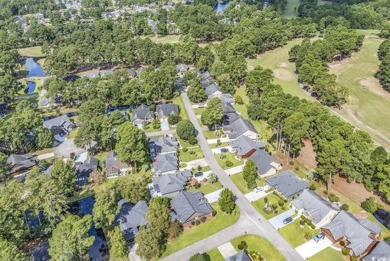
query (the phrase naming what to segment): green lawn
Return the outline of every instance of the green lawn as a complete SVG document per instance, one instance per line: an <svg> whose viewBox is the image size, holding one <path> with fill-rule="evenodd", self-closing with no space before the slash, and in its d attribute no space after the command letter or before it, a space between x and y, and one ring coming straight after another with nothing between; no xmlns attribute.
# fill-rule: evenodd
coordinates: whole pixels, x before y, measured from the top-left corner
<svg viewBox="0 0 390 261"><path fill-rule="evenodd" d="M165 251L162 256L163 257L167 256L194 243L199 241L227 227L235 223L238 219L240 215L239 210L237 210L231 215L226 214L221 211L219 207L217 202L211 204L213 209L217 211L217 215L214 219L201 224L198 226L185 231L181 236L173 241L168 243Z"/></svg>
<svg viewBox="0 0 390 261"><path fill-rule="evenodd" d="M297 11L299 4L300 6L300 1L298 0L287 0L287 4L284 11L283 16L287 18L294 18L298 17L298 13Z"/></svg>
<svg viewBox="0 0 390 261"><path fill-rule="evenodd" d="M301 219L297 219L292 223L280 229L279 230L280 233L293 248L297 247L301 245L309 240L311 240L313 236L314 236L321 231L319 230L314 230L310 228L306 225L302 228L300 227L299 220ZM306 234L308 234L308 240L304 239ZM332 259L327 259L330 260Z"/></svg>
<svg viewBox="0 0 390 261"><path fill-rule="evenodd" d="M196 115L201 115L203 111L205 111L206 108L195 108L194 111Z"/></svg>
<svg viewBox="0 0 390 261"><path fill-rule="evenodd" d="M180 151L180 153L179 158L181 162L187 162L192 161L194 160L203 158L203 154L199 146L195 146L197 147L186 148L189 150L185 152L184 153L182 148Z"/></svg>
<svg viewBox="0 0 390 261"><path fill-rule="evenodd" d="M217 139L222 137L220 136L216 136L215 133L216 135L216 131L210 130L205 130L207 131L203 131L203 133L206 139ZM222 130L218 131L217 130L217 134L219 132L222 136L223 132Z"/></svg>
<svg viewBox="0 0 390 261"><path fill-rule="evenodd" d="M201 188L196 189L193 187L188 190L189 191L194 191L192 192L198 191L203 192L201 193L206 194L205 195L218 190L222 188L222 184L218 181L212 184L210 183L202 183L200 187Z"/></svg>
<svg viewBox="0 0 390 261"><path fill-rule="evenodd" d="M266 196L268 198L268 202L272 205L274 204L277 205L276 211L278 212L276 213L274 212L270 213L266 213L263 208L265 205L266 204L263 198L257 200L252 203L253 205L259 213L260 213L267 219L269 219L287 210L288 208L289 202L284 203L284 209L278 205L278 203L281 198L273 193L271 193Z"/></svg>
<svg viewBox="0 0 390 261"><path fill-rule="evenodd" d="M77 128L69 132L69 135L67 137L68 139L72 139L75 138L79 129Z"/></svg>
<svg viewBox="0 0 390 261"><path fill-rule="evenodd" d="M348 260L342 255L341 251L337 251L332 248L328 247L315 255L309 258L308 260L313 261L321 261L325 260L338 261L343 261Z"/></svg>
<svg viewBox="0 0 390 261"><path fill-rule="evenodd" d="M37 46L35 47L31 47L18 49L18 52L20 56L31 57L45 57L45 56L41 51L41 46Z"/></svg>
<svg viewBox="0 0 390 261"><path fill-rule="evenodd" d="M205 259L205 261L223 261L225 260L222 255L216 247L215 249L211 250L206 253L203 254L203 256Z"/></svg>
<svg viewBox="0 0 390 261"><path fill-rule="evenodd" d="M149 124L145 126L144 125L142 130L146 133L151 132L156 132L161 131L161 128L153 128L153 124Z"/></svg>
<svg viewBox="0 0 390 261"><path fill-rule="evenodd" d="M229 176L230 178L233 182L238 187L241 192L245 194L250 192L253 190L248 189L246 181L244 180L242 172L240 173L234 174ZM263 179L257 179L257 181L256 181L258 186L262 186L265 184L265 180Z"/></svg>
<svg viewBox="0 0 390 261"><path fill-rule="evenodd" d="M178 43L182 40L180 40L180 35L169 35L165 36L153 36L141 37L144 38L150 38L153 42L157 43L168 44Z"/></svg>
<svg viewBox="0 0 390 261"><path fill-rule="evenodd" d="M245 235L234 239L231 242L237 251L241 251L238 248L238 243L239 245L241 241L245 241L247 243L248 247L247 251L254 251L259 252L261 256L265 258L265 260L280 261L285 260L284 256L267 240L263 238L253 235Z"/></svg>
<svg viewBox="0 0 390 261"><path fill-rule="evenodd" d="M179 107L180 112L180 116L182 119L183 120L188 120L188 117L186 109L182 100L180 96L176 97L173 101L173 103L178 105Z"/></svg>
<svg viewBox="0 0 390 261"><path fill-rule="evenodd" d="M215 157L220 166L224 169L227 169L242 165L244 162L235 158L235 154L234 153L226 152L228 153L215 154ZM229 161L233 163L233 165L232 166L228 166L227 167L226 162ZM220 158L223 157L225 158Z"/></svg>

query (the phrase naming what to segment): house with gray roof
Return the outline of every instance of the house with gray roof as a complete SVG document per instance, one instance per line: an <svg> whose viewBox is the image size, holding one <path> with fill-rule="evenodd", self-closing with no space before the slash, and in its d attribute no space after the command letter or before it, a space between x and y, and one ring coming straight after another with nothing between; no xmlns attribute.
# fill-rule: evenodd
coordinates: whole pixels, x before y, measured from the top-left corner
<svg viewBox="0 0 390 261"><path fill-rule="evenodd" d="M153 185L153 189L155 192L155 196L159 196L172 197L176 196L178 193L184 190L188 182L192 177L192 173L188 170L184 170L184 171L172 174L154 176L152 179Z"/></svg>
<svg viewBox="0 0 390 261"><path fill-rule="evenodd" d="M347 212L342 210L335 217L330 223L326 225L321 228L322 233L332 241L332 243L336 243L342 240L346 243L345 247L349 250L349 254L359 258L368 254L375 245L381 230L379 225L367 219L358 219Z"/></svg>
<svg viewBox="0 0 390 261"><path fill-rule="evenodd" d="M120 228L126 240L129 241L133 240L138 233L140 226L147 226L146 215L148 208L146 201L142 200L137 203L138 204L133 205L128 201L121 199L118 203L120 210L116 217L114 224L119 225Z"/></svg>
<svg viewBox="0 0 390 261"><path fill-rule="evenodd" d="M212 77L209 71L207 71L199 73L199 77L200 81L207 81L211 79L212 79Z"/></svg>
<svg viewBox="0 0 390 261"><path fill-rule="evenodd" d="M143 127L144 126L150 123L154 120L155 115L154 114L147 105L143 104L141 104L138 108L133 110L132 113L132 121L133 125L139 127L137 128L142 129Z"/></svg>
<svg viewBox="0 0 390 261"><path fill-rule="evenodd" d="M130 164L123 162L117 158L117 154L113 151L112 151L110 152L109 152L105 160L105 173L107 178L110 178L117 177L125 175L132 170L132 166Z"/></svg>
<svg viewBox="0 0 390 261"><path fill-rule="evenodd" d="M28 153L26 154L12 154L7 158L6 163L9 169L9 173L15 177L25 176L36 164L35 160L32 154Z"/></svg>
<svg viewBox="0 0 390 261"><path fill-rule="evenodd" d="M264 144L261 142L257 142L253 140L246 136L239 136L238 138L230 142L230 145L233 149L237 156L241 159L245 159L249 157L256 152L256 150L264 148Z"/></svg>
<svg viewBox="0 0 390 261"><path fill-rule="evenodd" d="M135 69L128 69L128 73L131 77L135 78L137 75L137 73Z"/></svg>
<svg viewBox="0 0 390 261"><path fill-rule="evenodd" d="M218 87L217 83L213 83L209 85L205 88L205 91L207 95L209 98L210 99L217 97L220 97L222 93L219 86Z"/></svg>
<svg viewBox="0 0 390 261"><path fill-rule="evenodd" d="M176 71L181 75L182 75L186 72L187 72L189 68L188 67L186 64L180 63L182 64L178 64L176 67Z"/></svg>
<svg viewBox="0 0 390 261"><path fill-rule="evenodd" d="M210 218L213 210L211 206L207 200L201 192L191 192L183 191L179 193L172 199L171 204L174 213L174 217L182 223L184 227L191 227L191 222L199 220L203 217Z"/></svg>
<svg viewBox="0 0 390 261"><path fill-rule="evenodd" d="M162 121L167 120L170 115L177 114L178 116L179 112L179 108L178 105L171 103L167 104L158 104L156 108L157 115L161 122Z"/></svg>
<svg viewBox="0 0 390 261"><path fill-rule="evenodd" d="M33 261L49 261L50 259L49 251L50 245L49 247L49 243L47 240L35 246L31 249L29 249L30 260Z"/></svg>
<svg viewBox="0 0 390 261"><path fill-rule="evenodd" d="M304 189L298 198L297 198L291 202L291 206L298 211L298 215L303 215L310 219L317 229L331 222L334 217L338 214L339 208L326 200L320 196L316 193L308 189Z"/></svg>
<svg viewBox="0 0 390 261"><path fill-rule="evenodd" d="M44 121L42 126L50 130L51 130L54 136L55 140L59 142L64 142L65 138L74 127L73 123L70 121L69 117L66 114L50 119Z"/></svg>
<svg viewBox="0 0 390 261"><path fill-rule="evenodd" d="M242 135L246 136L252 139L257 139L259 135L258 134L256 130L250 120L241 118L242 117L238 117L237 119L232 122L228 125L223 126L223 129L225 133L227 133L229 140L233 140L237 138Z"/></svg>
<svg viewBox="0 0 390 261"><path fill-rule="evenodd" d="M389 243L385 241L380 241L380 242L376 244L369 254L362 258L362 261L379 261L384 260L382 261L390 260L390 243Z"/></svg>
<svg viewBox="0 0 390 261"><path fill-rule="evenodd" d="M281 165L270 155L265 151L261 149L257 149L254 153L249 156L248 159L253 160L256 164L258 171L258 175L261 177L265 177L270 176L276 174L276 171L281 169Z"/></svg>
<svg viewBox="0 0 390 261"><path fill-rule="evenodd" d="M172 174L176 172L178 170L179 166L179 160L176 154L177 153L169 153L167 154L160 154L155 157L153 164L153 172L158 175Z"/></svg>
<svg viewBox="0 0 390 261"><path fill-rule="evenodd" d="M300 194L302 191L308 187L308 182L297 177L295 173L289 170L287 170L279 174L273 176L267 179L266 182L269 186L273 187L279 194L286 198L291 198L296 195Z"/></svg>
<svg viewBox="0 0 390 261"><path fill-rule="evenodd" d="M245 250L241 250L243 251L239 252L236 254L232 256L225 258L225 261L252 261L252 260L249 256L247 252Z"/></svg>
<svg viewBox="0 0 390 261"><path fill-rule="evenodd" d="M74 139L68 139L70 140L66 140L62 143L59 146L55 147L54 153L56 157L60 157L68 159L76 157L83 153L87 152L88 150L93 148L97 143L92 141L91 145L86 148L80 148L74 144Z"/></svg>
<svg viewBox="0 0 390 261"><path fill-rule="evenodd" d="M75 163L76 175L77 175L76 182L77 187L81 187L86 185L90 182L89 181L90 174L98 169L99 162L97 158L91 157L77 161L76 159Z"/></svg>
<svg viewBox="0 0 390 261"><path fill-rule="evenodd" d="M231 94L227 93L222 93L219 98L221 99L222 103L226 103L233 104L235 103L234 97Z"/></svg>
<svg viewBox="0 0 390 261"><path fill-rule="evenodd" d="M168 136L164 137L151 137L149 140L149 146L151 157L154 158L159 154L176 153L180 146L179 142L175 137L171 136Z"/></svg>

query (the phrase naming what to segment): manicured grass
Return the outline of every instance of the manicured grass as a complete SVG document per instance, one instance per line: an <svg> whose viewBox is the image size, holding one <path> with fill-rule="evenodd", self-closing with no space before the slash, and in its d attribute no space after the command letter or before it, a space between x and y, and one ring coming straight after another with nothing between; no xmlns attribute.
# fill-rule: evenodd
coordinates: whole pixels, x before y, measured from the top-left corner
<svg viewBox="0 0 390 261"><path fill-rule="evenodd" d="M211 167L209 166L205 166L201 168L203 169L200 171L204 172L212 170L211 169Z"/></svg>
<svg viewBox="0 0 390 261"><path fill-rule="evenodd" d="M229 143L227 142L223 142L225 143L215 144L209 144L209 147L212 148L217 148L229 146Z"/></svg>
<svg viewBox="0 0 390 261"><path fill-rule="evenodd" d="M216 154L215 157L220 166L224 169L232 168L244 164L244 162L235 158L235 154L227 152L227 153ZM229 161L233 163L233 165L232 166L228 166L227 167L226 162ZM222 160L221 156L222 157L225 156Z"/></svg>
<svg viewBox="0 0 390 261"><path fill-rule="evenodd" d="M173 241L168 243L165 251L162 256L164 257L169 255L192 244L201 240L229 226L235 223L239 219L240 214L238 209L231 215L226 214L220 210L217 202L211 204L213 209L217 211L217 214L213 220L208 221L190 229L183 232L183 234Z"/></svg>
<svg viewBox="0 0 390 261"><path fill-rule="evenodd" d="M149 124L145 126L144 125L142 130L146 133L151 132L156 132L161 131L161 128L154 128L152 123L150 124Z"/></svg>
<svg viewBox="0 0 390 261"><path fill-rule="evenodd" d="M182 100L180 96L176 97L173 101L173 103L178 105L179 107L180 112L180 116L182 119L183 120L188 120L188 117L186 109Z"/></svg>
<svg viewBox="0 0 390 261"><path fill-rule="evenodd" d="M181 41L180 39L180 35L168 35L166 36L148 36L153 42L157 43L170 44L177 43ZM147 37L143 37L141 38L145 38Z"/></svg>
<svg viewBox="0 0 390 261"><path fill-rule="evenodd" d="M18 49L18 54L19 52L20 56L31 57L45 57L41 50L41 46L34 46L36 47L31 47Z"/></svg>
<svg viewBox="0 0 390 261"><path fill-rule="evenodd" d="M187 149L189 150L185 152L184 153L182 148L180 151L180 153L179 158L181 162L187 162L192 161L194 160L203 158L203 154L200 148L200 147L196 146L198 147L192 147Z"/></svg>
<svg viewBox="0 0 390 261"><path fill-rule="evenodd" d="M233 182L238 187L241 192L245 194L250 192L253 190L248 189L246 181L244 180L242 172L240 173L234 174L229 176L230 178ZM258 186L262 186L265 184L265 180L263 179L257 179L257 181L256 181Z"/></svg>
<svg viewBox="0 0 390 261"><path fill-rule="evenodd" d="M202 183L200 187L197 189L195 189L195 187L190 188L189 191L199 191L206 195L210 193L218 190L222 188L222 184L218 181L212 184L210 183Z"/></svg>
<svg viewBox="0 0 390 261"><path fill-rule="evenodd" d="M287 0L287 4L284 11L283 16L287 18L294 18L298 17L298 13L297 11L299 4L300 6L300 1L298 0Z"/></svg>
<svg viewBox="0 0 390 261"><path fill-rule="evenodd" d="M280 261L285 260L284 256L267 240L263 238L253 235L246 235L235 238L231 241L230 241L236 250L239 251L238 246L242 240L246 242L248 246L247 250L248 252L253 251L255 251L259 253L265 260Z"/></svg>
<svg viewBox="0 0 390 261"><path fill-rule="evenodd" d="M69 132L69 135L67 137L68 139L72 139L75 138L79 129L77 128Z"/></svg>
<svg viewBox="0 0 390 261"><path fill-rule="evenodd" d="M222 138L220 137L223 135L223 131L222 130L215 132L217 131L211 130L205 130L207 131L203 131L203 133L206 139L217 139ZM221 135L221 136L217 136L215 134L219 132Z"/></svg>
<svg viewBox="0 0 390 261"><path fill-rule="evenodd" d="M313 236L314 236L321 231L319 230L314 230L310 228L306 225L302 228L300 227L299 220L301 219L297 219L292 223L280 229L279 230L280 233L293 248L297 247L301 245L309 240L311 240ZM308 240L304 239L306 234L308 234Z"/></svg>
<svg viewBox="0 0 390 261"><path fill-rule="evenodd" d="M207 110L205 109L207 108L195 108L194 111L196 115L201 115L203 111Z"/></svg>
<svg viewBox="0 0 390 261"><path fill-rule="evenodd" d="M342 255L341 251L337 251L334 249L330 247L328 247L315 255L309 258L308 260L313 261L321 261L326 260L339 261L343 261L348 260Z"/></svg>
<svg viewBox="0 0 390 261"><path fill-rule="evenodd" d="M268 202L272 205L277 205L276 211L278 212L276 214L275 211L274 211L270 213L265 212L263 208L266 204L263 198L257 200L252 203L253 205L259 213L260 213L267 219L268 219L272 218L288 209L289 202L285 202L284 205L284 209L278 205L278 203L281 198L273 193L271 193L266 196L268 198Z"/></svg>
<svg viewBox="0 0 390 261"><path fill-rule="evenodd" d="M218 249L219 248L215 248L215 249L209 251L203 254L203 258L204 257L206 261L224 261L224 259L222 255Z"/></svg>

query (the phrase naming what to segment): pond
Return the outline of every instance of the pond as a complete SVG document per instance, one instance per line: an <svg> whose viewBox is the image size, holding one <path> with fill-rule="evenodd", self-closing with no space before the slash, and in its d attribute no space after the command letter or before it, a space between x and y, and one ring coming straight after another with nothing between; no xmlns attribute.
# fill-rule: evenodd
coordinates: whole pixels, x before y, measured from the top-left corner
<svg viewBox="0 0 390 261"><path fill-rule="evenodd" d="M27 77L41 77L45 76L44 70L43 70L42 66L33 59L34 58L28 57L25 62L25 67L27 71Z"/></svg>
<svg viewBox="0 0 390 261"><path fill-rule="evenodd" d="M221 12L228 6L228 2L221 2L223 3L218 3L218 4L215 9L216 13L220 13Z"/></svg>
<svg viewBox="0 0 390 261"><path fill-rule="evenodd" d="M27 81L27 84L25 89L25 93L28 94L34 93L36 88L36 82L32 81Z"/></svg>
<svg viewBox="0 0 390 261"><path fill-rule="evenodd" d="M107 242L103 232L101 229L96 229L93 223L88 235L96 237L95 238L94 242L89 251L90 260L95 261L99 260L100 261L109 260L109 254ZM88 215L92 215L93 207L95 202L95 198L91 196L77 201L70 204L70 207L69 211L74 214L81 216Z"/></svg>

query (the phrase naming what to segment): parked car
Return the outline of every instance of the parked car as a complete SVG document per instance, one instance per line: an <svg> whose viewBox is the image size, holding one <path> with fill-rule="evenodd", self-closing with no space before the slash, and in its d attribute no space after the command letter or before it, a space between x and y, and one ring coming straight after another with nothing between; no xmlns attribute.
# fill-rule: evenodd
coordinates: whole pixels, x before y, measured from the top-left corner
<svg viewBox="0 0 390 261"><path fill-rule="evenodd" d="M292 217L288 217L282 221L284 222L282 223L287 224L293 221L293 218Z"/></svg>
<svg viewBox="0 0 390 261"><path fill-rule="evenodd" d="M320 240L324 239L325 235L322 233L320 233L316 235L313 237L313 239L315 242L319 242Z"/></svg>
<svg viewBox="0 0 390 261"><path fill-rule="evenodd" d="M203 176L203 172L198 172L194 174L195 177L199 177Z"/></svg>
<svg viewBox="0 0 390 261"><path fill-rule="evenodd" d="M223 153L229 152L229 149L227 148L222 148L219 150Z"/></svg>
<svg viewBox="0 0 390 261"><path fill-rule="evenodd" d="M256 187L254 190L255 193L258 193L263 191L263 188L259 187Z"/></svg>

